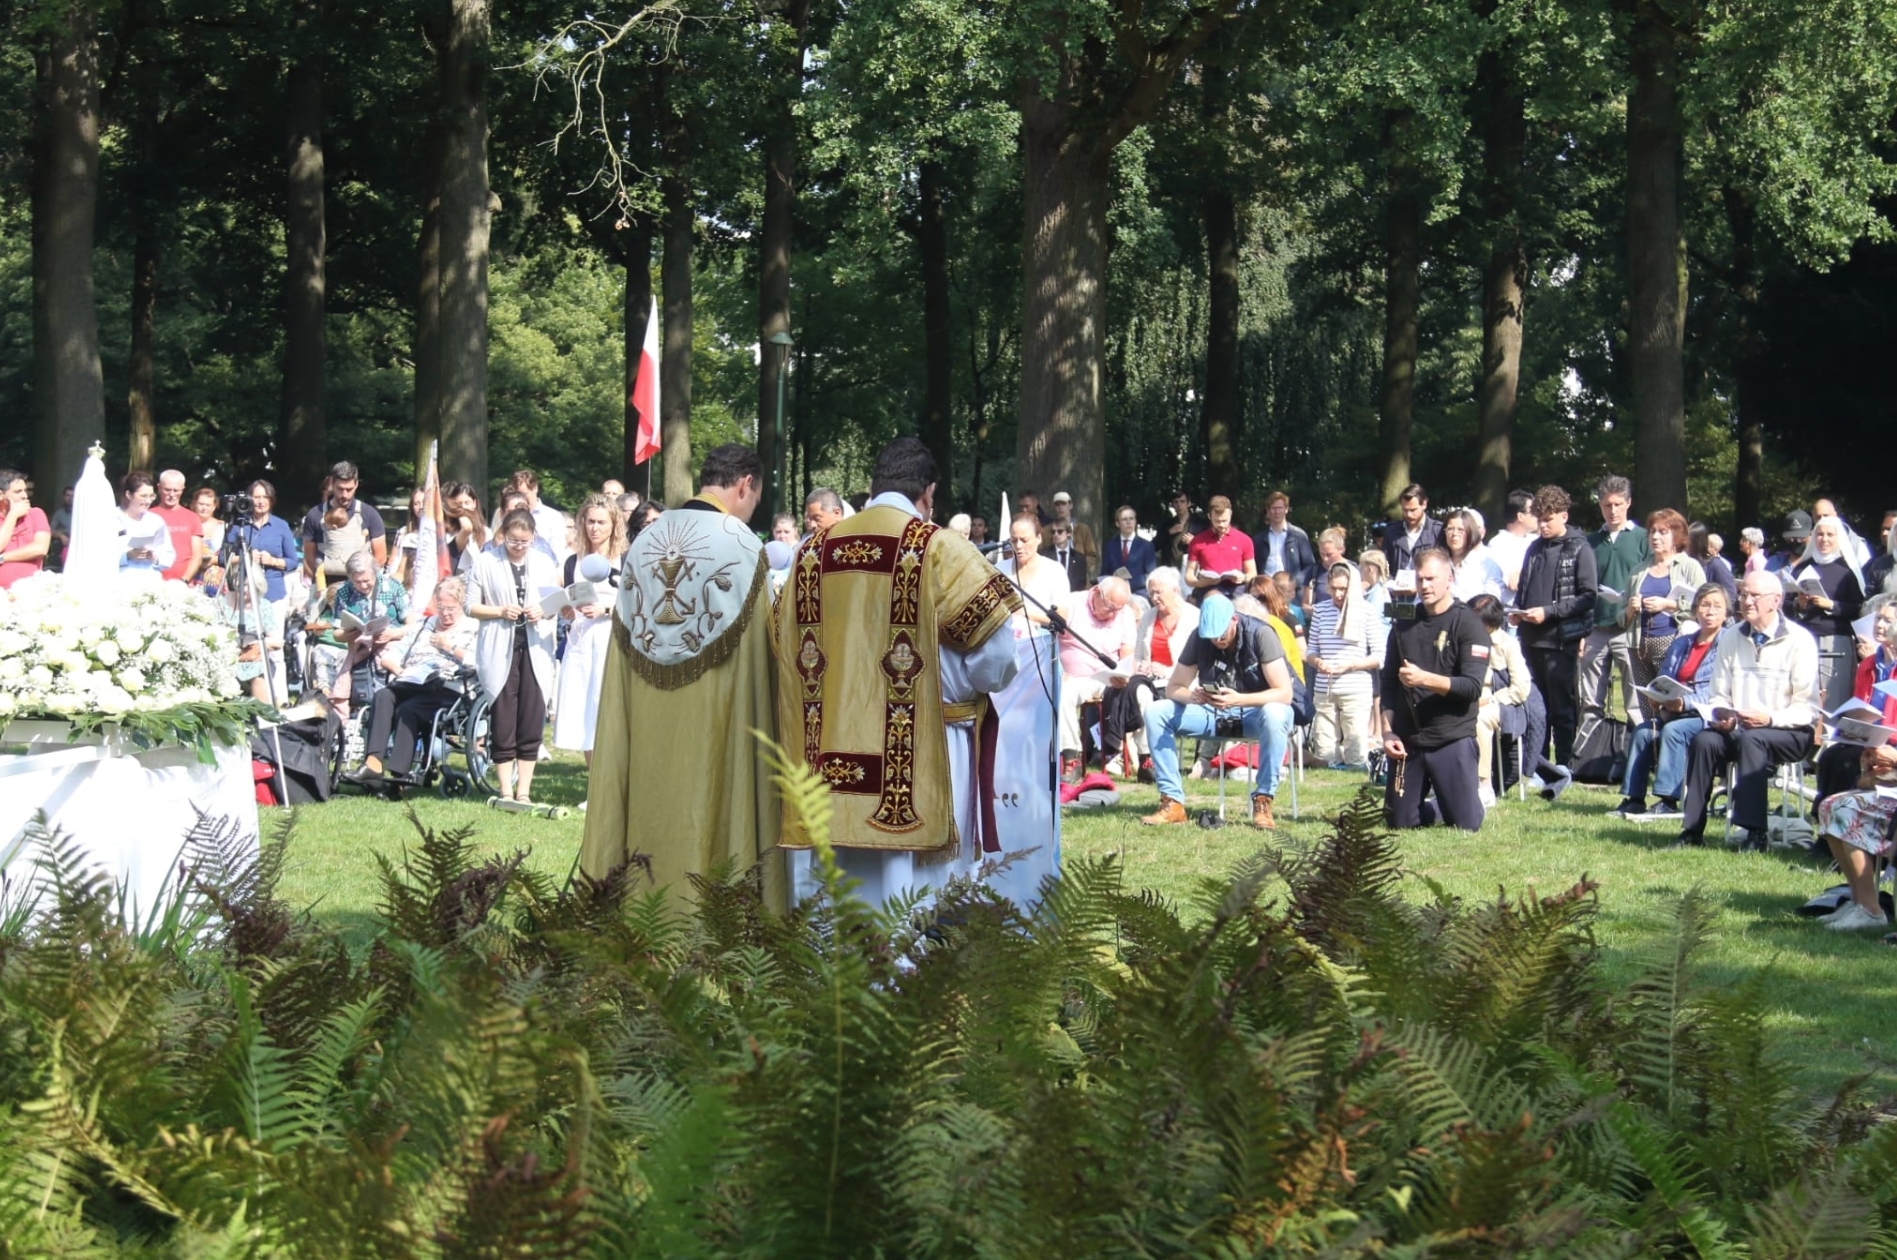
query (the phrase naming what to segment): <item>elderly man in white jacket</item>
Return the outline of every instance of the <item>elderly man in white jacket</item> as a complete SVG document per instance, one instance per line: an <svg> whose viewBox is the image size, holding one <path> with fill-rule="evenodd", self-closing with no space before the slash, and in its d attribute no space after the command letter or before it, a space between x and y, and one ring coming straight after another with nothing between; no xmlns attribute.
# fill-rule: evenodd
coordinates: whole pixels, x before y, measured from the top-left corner
<svg viewBox="0 0 1897 1260"><path fill-rule="evenodd" d="M1813 745L1817 712L1818 654L1814 637L1782 614L1783 591L1776 575L1761 572L1745 575L1740 597L1742 618L1722 635L1710 702L1703 715L1707 724L1688 747L1683 826L1678 845L1697 846L1703 843L1707 804L1715 777L1728 762L1737 762L1738 776L1730 807L1730 821L1744 832L1745 847L1764 850L1768 779L1774 767L1804 758Z"/></svg>

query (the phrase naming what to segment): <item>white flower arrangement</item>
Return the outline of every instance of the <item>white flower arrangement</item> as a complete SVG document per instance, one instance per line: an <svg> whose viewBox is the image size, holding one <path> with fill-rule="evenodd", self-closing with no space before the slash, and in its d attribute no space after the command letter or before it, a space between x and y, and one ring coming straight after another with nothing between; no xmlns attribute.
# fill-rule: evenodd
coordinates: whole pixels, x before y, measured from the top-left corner
<svg viewBox="0 0 1897 1260"><path fill-rule="evenodd" d="M59 574L42 573L15 583L9 592L0 592L0 722L12 717L114 718L129 714L155 713L190 705L215 705L235 700L242 694L234 672L238 653L234 632L218 623L213 602L182 584L129 578L107 593L70 588Z"/></svg>

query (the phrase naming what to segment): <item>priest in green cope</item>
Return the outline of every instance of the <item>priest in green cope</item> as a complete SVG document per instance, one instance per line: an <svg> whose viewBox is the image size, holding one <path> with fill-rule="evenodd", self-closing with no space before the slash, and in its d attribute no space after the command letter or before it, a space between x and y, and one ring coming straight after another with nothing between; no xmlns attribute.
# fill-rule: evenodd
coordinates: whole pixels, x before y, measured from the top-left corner
<svg viewBox="0 0 1897 1260"><path fill-rule="evenodd" d="M624 557L612 626L613 645L603 682L580 862L589 877L600 878L628 860L649 862L652 882L671 893L690 896L689 878L722 869L736 875L760 864L767 905L785 905L781 856L776 850L780 811L755 731L775 736L768 566L761 543L746 524L762 498L763 468L754 450L730 443L706 455L699 494L642 530Z"/></svg>

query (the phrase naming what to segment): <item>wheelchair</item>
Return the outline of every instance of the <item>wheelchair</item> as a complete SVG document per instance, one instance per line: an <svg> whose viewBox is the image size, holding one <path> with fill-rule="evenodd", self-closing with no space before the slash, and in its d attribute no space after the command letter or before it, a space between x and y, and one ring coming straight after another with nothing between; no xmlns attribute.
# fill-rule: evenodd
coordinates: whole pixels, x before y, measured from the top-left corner
<svg viewBox="0 0 1897 1260"><path fill-rule="evenodd" d="M392 799L400 799L411 790L433 788L445 799L483 799L499 790L490 753L489 720L492 701L479 686L474 668L467 664L454 676L461 688L450 704L434 712L426 729L418 733L417 753L408 774L385 774L377 790ZM330 737L329 770L332 793L345 782L344 775L353 766L361 766L370 717L370 705L355 706L348 721L334 720Z"/></svg>

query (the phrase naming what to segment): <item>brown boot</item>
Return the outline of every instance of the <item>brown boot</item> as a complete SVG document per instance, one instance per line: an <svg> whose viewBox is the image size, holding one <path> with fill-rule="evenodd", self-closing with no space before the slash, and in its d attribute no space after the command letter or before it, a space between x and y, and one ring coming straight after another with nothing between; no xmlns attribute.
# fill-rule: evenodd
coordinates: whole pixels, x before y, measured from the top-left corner
<svg viewBox="0 0 1897 1260"><path fill-rule="evenodd" d="M1256 828L1267 830L1275 830L1275 822L1273 816L1273 797L1266 795L1254 795L1252 799L1252 825Z"/></svg>
<svg viewBox="0 0 1897 1260"><path fill-rule="evenodd" d="M1188 821L1186 810L1180 801L1162 795L1159 808L1153 813L1141 818L1140 822L1144 825L1182 824Z"/></svg>

